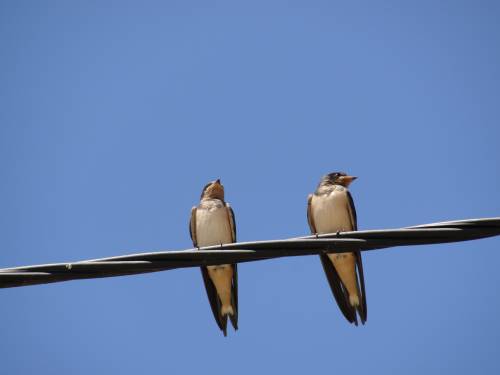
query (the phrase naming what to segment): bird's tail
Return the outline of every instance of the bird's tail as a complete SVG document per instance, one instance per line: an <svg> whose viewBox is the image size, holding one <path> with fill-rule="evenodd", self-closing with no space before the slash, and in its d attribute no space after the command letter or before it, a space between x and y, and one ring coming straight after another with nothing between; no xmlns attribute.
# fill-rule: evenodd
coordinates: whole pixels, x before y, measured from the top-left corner
<svg viewBox="0 0 500 375"><path fill-rule="evenodd" d="M224 315L220 317L220 327L223 333L224 337L227 337L227 315Z"/></svg>
<svg viewBox="0 0 500 375"><path fill-rule="evenodd" d="M235 313L235 309L232 305L228 305L226 306L222 306L221 310L221 314L226 321L227 321L228 316L230 320L232 325L235 330L238 330L237 317Z"/></svg>
<svg viewBox="0 0 500 375"><path fill-rule="evenodd" d="M359 299L358 295L349 295L349 301L351 305L351 306L355 308L359 306Z"/></svg>
<svg viewBox="0 0 500 375"><path fill-rule="evenodd" d="M221 313L224 317L226 315L234 315L234 311L232 306L230 305L226 305L221 307Z"/></svg>

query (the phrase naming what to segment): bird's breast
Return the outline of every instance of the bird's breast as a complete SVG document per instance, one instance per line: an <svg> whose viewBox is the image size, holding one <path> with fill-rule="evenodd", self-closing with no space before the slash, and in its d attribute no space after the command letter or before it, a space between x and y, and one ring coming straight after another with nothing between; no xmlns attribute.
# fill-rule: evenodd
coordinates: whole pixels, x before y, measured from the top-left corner
<svg viewBox="0 0 500 375"><path fill-rule="evenodd" d="M350 215L348 209L348 205L349 203L346 189L337 189L328 194L320 195L313 195L311 205L311 209L317 233L333 233L339 231L349 231L353 229L352 227Z"/></svg>
<svg viewBox="0 0 500 375"><path fill-rule="evenodd" d="M198 208L196 214L196 222L197 244L201 247L228 243L232 243L232 238L228 215L226 208L223 205L218 207L202 208Z"/></svg>

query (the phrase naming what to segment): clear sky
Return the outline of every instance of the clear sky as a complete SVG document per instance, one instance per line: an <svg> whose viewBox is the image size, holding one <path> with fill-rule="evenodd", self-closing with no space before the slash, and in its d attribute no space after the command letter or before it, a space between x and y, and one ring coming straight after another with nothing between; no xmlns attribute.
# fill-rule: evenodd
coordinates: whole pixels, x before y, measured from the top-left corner
<svg viewBox="0 0 500 375"><path fill-rule="evenodd" d="M239 240L277 239L307 234L306 199L324 173L341 170L360 176L351 189L357 208L360 229L399 227L452 219L500 216L500 4L494 1L342 1L3 1L0 5L0 267L77 260L144 251L190 248L187 221L205 183L220 176L236 215ZM465 243L389 249L364 254L369 319L365 327L350 326L338 311L317 257L303 257L242 264L239 269L240 330L224 338L214 323L198 268L136 276L71 282L0 290L1 372L6 374L193 373L240 374L272 373L385 374L500 373L500 269L500 237Z"/></svg>

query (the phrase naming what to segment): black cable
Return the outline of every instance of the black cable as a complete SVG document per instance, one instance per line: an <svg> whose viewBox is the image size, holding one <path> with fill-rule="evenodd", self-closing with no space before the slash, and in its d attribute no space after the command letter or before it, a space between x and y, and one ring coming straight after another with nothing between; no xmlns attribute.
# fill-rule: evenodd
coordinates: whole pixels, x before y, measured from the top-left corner
<svg viewBox="0 0 500 375"><path fill-rule="evenodd" d="M364 251L400 246L420 245L464 241L500 235L500 217L495 218L475 219L434 223L398 229L357 231L326 234L278 240L241 242L180 251L163 251L125 255L82 261L28 266L0 269L0 288L5 288L82 279L120 276L162 271L178 268L193 267L230 263L237 263L292 256L314 255L326 252L347 252L355 250Z"/></svg>

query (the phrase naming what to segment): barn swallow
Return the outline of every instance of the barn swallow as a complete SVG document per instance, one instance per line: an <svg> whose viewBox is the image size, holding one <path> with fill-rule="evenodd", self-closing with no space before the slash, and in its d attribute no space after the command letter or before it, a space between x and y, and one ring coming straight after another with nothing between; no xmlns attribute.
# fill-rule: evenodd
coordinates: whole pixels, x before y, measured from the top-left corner
<svg viewBox="0 0 500 375"><path fill-rule="evenodd" d="M341 172L335 172L326 175L322 178L315 192L308 196L307 216L310 229L312 234L332 233L357 230L357 218L354 203L348 187L357 177L347 175ZM333 294L342 313L349 322L358 325L357 312L363 325L367 318L367 308L362 261L360 251L355 252L323 254L319 256Z"/></svg>
<svg viewBox="0 0 500 375"><path fill-rule="evenodd" d="M219 179L209 183L203 189L200 204L192 209L189 230L194 247L201 247L236 242L236 229L234 213L230 205L224 199L224 188ZM201 267L202 275L211 308L217 324L225 336L227 336L227 319L229 318L235 330L237 330L238 314L237 264L223 264L220 265Z"/></svg>

